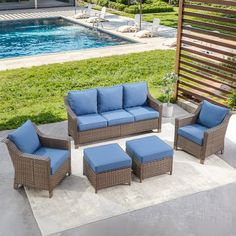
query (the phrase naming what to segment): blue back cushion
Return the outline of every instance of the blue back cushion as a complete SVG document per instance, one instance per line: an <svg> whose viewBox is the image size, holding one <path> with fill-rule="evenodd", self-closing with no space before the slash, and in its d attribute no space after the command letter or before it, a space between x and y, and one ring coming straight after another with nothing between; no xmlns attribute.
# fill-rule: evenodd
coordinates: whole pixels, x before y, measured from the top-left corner
<svg viewBox="0 0 236 236"><path fill-rule="evenodd" d="M145 82L141 82L139 83L124 84L123 86L124 88L124 108L139 106L142 106L146 104L148 92L147 83Z"/></svg>
<svg viewBox="0 0 236 236"><path fill-rule="evenodd" d="M97 90L95 89L88 89L90 90L74 91L70 91L68 94L68 101L71 108L77 116L81 115L85 115L90 114L97 113Z"/></svg>
<svg viewBox="0 0 236 236"><path fill-rule="evenodd" d="M204 99L199 116L197 122L197 123L209 128L215 127L216 126L220 124L224 120L225 116L229 113L229 109L216 105L213 104L205 100Z"/></svg>
<svg viewBox="0 0 236 236"><path fill-rule="evenodd" d="M99 113L115 110L122 109L123 105L123 87L121 86L114 86L112 87L98 88L98 109Z"/></svg>
<svg viewBox="0 0 236 236"><path fill-rule="evenodd" d="M31 121L29 119L28 121L24 123L21 127L17 128L14 132L8 135L8 137L18 148L22 152L31 154L35 152L41 145L40 144L39 138L33 125Z"/></svg>

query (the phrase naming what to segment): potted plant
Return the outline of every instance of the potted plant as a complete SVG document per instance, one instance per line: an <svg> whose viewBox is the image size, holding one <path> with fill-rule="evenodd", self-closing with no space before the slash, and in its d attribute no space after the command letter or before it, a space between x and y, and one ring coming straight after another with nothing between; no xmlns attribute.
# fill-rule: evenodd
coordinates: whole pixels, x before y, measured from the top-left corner
<svg viewBox="0 0 236 236"><path fill-rule="evenodd" d="M173 72L166 74L161 81L160 85L162 86L164 94L163 112L163 116L166 117L172 117L173 113L173 104L171 104L171 99L173 95L174 91L174 86L176 83L178 79L178 75Z"/></svg>

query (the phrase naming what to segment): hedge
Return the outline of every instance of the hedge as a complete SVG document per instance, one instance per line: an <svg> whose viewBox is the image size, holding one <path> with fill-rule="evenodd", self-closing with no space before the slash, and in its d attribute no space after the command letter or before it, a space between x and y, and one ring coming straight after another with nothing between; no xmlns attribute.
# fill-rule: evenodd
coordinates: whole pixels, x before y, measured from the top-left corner
<svg viewBox="0 0 236 236"><path fill-rule="evenodd" d="M106 6L112 9L118 10L119 11L123 11L130 14L135 14L139 13L139 5L132 5L128 6L123 3L125 3L128 1L124 0L117 0L113 1L105 0L86 0L87 2L95 4L102 6ZM165 12L169 12L173 11L173 7L164 2L160 1L156 1L151 3L146 3L142 4L142 12L145 13L152 13Z"/></svg>
<svg viewBox="0 0 236 236"><path fill-rule="evenodd" d="M127 5L119 3L115 2L113 2L109 1L108 3L108 7L119 11L125 11L123 10L127 7L125 6Z"/></svg>
<svg viewBox="0 0 236 236"><path fill-rule="evenodd" d="M173 7L163 2L154 2L156 3L148 4L143 4L142 7L142 13L152 13L165 12L169 12L173 11ZM137 5L134 5L127 7L123 10L127 13L134 14L139 13L139 6Z"/></svg>

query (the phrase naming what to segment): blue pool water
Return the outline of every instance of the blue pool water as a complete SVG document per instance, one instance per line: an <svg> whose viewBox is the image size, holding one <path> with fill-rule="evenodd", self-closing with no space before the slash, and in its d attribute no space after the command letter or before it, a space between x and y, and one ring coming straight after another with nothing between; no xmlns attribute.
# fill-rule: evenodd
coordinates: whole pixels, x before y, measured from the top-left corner
<svg viewBox="0 0 236 236"><path fill-rule="evenodd" d="M69 21L62 18L51 18L49 19L40 19L16 21L4 22L0 22L0 59L14 57L36 55L40 54L61 52L85 49L90 48L95 48L118 45L130 43L130 42L118 37L95 30L89 28Z"/></svg>

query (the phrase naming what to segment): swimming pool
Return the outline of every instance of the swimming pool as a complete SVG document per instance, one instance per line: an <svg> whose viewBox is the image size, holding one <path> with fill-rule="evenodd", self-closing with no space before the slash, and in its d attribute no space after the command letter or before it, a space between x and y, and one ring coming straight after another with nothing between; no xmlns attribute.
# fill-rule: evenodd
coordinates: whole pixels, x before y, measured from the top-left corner
<svg viewBox="0 0 236 236"><path fill-rule="evenodd" d="M49 18L45 19L23 20L0 22L0 59L15 57L37 55L41 54L62 52L93 48L119 45L126 44L131 42L121 38L89 28L62 18Z"/></svg>

